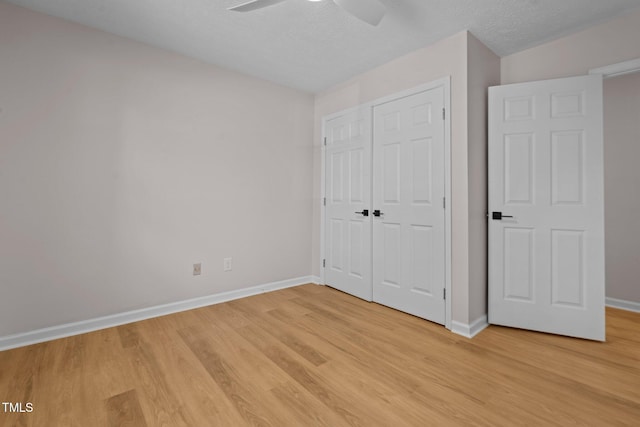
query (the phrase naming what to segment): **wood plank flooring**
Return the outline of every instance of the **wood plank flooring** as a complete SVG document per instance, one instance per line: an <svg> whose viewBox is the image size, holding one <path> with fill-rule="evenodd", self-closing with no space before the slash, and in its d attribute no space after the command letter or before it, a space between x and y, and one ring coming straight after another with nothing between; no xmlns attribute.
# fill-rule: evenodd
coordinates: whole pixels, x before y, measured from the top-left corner
<svg viewBox="0 0 640 427"><path fill-rule="evenodd" d="M32 413L5 413L0 405L0 426L450 426L581 425L590 426L640 426L640 314L607 308L607 343L600 343L492 326L471 340L456 336L441 326L374 304L368 303L327 287L307 285L0 353L0 399L4 402L32 402Z"/></svg>

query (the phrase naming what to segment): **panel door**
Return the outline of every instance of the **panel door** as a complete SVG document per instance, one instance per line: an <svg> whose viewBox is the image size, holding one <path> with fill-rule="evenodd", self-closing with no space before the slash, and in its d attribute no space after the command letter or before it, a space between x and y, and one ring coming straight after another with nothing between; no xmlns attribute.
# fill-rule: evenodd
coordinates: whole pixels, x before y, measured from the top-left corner
<svg viewBox="0 0 640 427"><path fill-rule="evenodd" d="M604 301L603 147L602 132L602 76L585 76L571 78L492 87L489 92L489 323L597 340L605 339Z"/></svg>
<svg viewBox="0 0 640 427"><path fill-rule="evenodd" d="M369 214L371 198L371 122L369 109L363 108L333 118L325 122L326 147L325 152L326 177L325 244L325 281L327 285L371 302L371 223Z"/></svg>
<svg viewBox="0 0 640 427"><path fill-rule="evenodd" d="M444 89L440 87L374 106L373 209L381 211L373 220L373 300L382 304L441 324L445 324L445 220L444 197L445 192L444 161Z"/></svg>

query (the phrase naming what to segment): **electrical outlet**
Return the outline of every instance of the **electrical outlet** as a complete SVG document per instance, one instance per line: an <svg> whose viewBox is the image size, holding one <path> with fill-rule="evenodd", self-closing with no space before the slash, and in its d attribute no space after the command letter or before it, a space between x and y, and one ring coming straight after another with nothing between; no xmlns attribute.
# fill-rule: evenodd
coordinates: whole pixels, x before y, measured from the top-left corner
<svg viewBox="0 0 640 427"><path fill-rule="evenodd" d="M201 275L201 263L197 263L193 264L193 274L194 276Z"/></svg>
<svg viewBox="0 0 640 427"><path fill-rule="evenodd" d="M232 269L232 258L224 258L223 266L223 270L226 271L231 271Z"/></svg>

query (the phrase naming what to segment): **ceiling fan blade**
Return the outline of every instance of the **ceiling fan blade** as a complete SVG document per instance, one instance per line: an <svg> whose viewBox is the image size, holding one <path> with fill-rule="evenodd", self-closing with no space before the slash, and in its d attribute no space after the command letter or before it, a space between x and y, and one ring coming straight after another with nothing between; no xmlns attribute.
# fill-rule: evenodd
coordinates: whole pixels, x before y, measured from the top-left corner
<svg viewBox="0 0 640 427"><path fill-rule="evenodd" d="M240 4L240 5L229 8L226 10L241 12L247 12L277 4L287 0L252 0L245 3Z"/></svg>
<svg viewBox="0 0 640 427"><path fill-rule="evenodd" d="M377 0L333 0L334 2L357 18L374 26L378 25L384 16L386 11L384 5Z"/></svg>

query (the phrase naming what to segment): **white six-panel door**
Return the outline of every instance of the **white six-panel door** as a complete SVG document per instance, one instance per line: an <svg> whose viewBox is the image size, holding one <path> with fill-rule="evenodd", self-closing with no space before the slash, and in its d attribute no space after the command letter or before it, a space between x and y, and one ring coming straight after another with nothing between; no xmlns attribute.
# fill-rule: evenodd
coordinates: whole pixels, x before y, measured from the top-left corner
<svg viewBox="0 0 640 427"><path fill-rule="evenodd" d="M605 336L604 299L603 151L602 128L602 76L579 77L493 87L489 91L489 323L604 341Z"/></svg>
<svg viewBox="0 0 640 427"><path fill-rule="evenodd" d="M445 324L445 214L444 197L445 193L444 138L445 121L443 116L444 100L444 88L438 87L429 90L374 106L373 133L373 300L380 303L441 324Z"/></svg>
<svg viewBox="0 0 640 427"><path fill-rule="evenodd" d="M369 110L365 108L344 113L325 122L324 132L326 140L325 157L325 191L326 197L325 220L325 284L371 302L372 297L371 278L371 216L365 216L365 210L370 210L371 198L371 122Z"/></svg>

